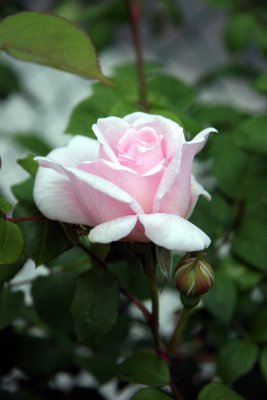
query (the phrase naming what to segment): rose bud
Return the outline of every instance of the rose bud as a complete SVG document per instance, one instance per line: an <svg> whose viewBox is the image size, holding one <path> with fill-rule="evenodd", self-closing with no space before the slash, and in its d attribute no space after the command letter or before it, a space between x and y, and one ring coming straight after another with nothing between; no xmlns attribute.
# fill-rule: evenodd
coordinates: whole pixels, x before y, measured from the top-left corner
<svg viewBox="0 0 267 400"><path fill-rule="evenodd" d="M177 289L184 295L188 297L194 297L199 296L207 292L212 285L214 280L214 276L212 268L207 262L200 257L186 259L182 265L177 268L175 275L175 284Z"/></svg>

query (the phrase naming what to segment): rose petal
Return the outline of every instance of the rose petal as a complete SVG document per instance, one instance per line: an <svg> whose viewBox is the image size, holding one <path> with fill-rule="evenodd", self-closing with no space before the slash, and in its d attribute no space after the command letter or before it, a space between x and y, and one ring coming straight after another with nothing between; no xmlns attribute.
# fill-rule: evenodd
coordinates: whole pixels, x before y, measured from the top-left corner
<svg viewBox="0 0 267 400"><path fill-rule="evenodd" d="M158 135L164 135L163 144L166 158L172 157L178 147L180 142L184 142L185 141L182 127L173 121L167 118L157 115L152 115L140 112L135 112L124 117L123 120L127 122L132 128L136 129L140 129L144 127L151 127L156 131Z"/></svg>
<svg viewBox="0 0 267 400"><path fill-rule="evenodd" d="M89 234L89 239L91 242L104 243L108 243L119 240L129 235L134 228L136 224L138 216L136 215L132 216L127 216L103 223L95 227Z"/></svg>
<svg viewBox="0 0 267 400"><path fill-rule="evenodd" d="M169 249L169 250L184 251L188 252L202 250L210 245L210 240L206 234L194 225L185 219L176 215L166 214L152 214L148 215L145 214L139 215L139 219L145 230L145 234L151 241L160 246Z"/></svg>
<svg viewBox="0 0 267 400"><path fill-rule="evenodd" d="M99 157L106 160L110 160L116 163L119 163L115 154L116 152L116 146L118 142L125 132L129 129L129 124L122 119L115 117L108 117L106 118L101 118L97 120L97 123L92 126L92 129L98 139L99 143L101 144L100 149Z"/></svg>
<svg viewBox="0 0 267 400"><path fill-rule="evenodd" d="M80 206L72 186L67 177L52 169L44 168L39 168L36 176L33 194L36 205L45 216L50 219L65 222L77 224L88 224L88 218L85 212Z"/></svg>
<svg viewBox="0 0 267 400"><path fill-rule="evenodd" d="M191 175L191 195L190 202L186 215L186 219L190 219L189 218L191 215L195 206L200 195L203 195L209 202L211 199L211 197L209 193L204 189L202 185L199 184L193 175Z"/></svg>
<svg viewBox="0 0 267 400"><path fill-rule="evenodd" d="M69 187L76 199L76 205L87 218L86 223L90 226L94 226L100 223L126 215L130 215L136 212L144 212L141 206L127 193L112 183L100 177L80 170L76 168L64 167L44 157L36 157L35 159L39 162L40 166L56 171L58 175L62 175L62 179L68 179L69 183ZM47 197L43 197L38 203L40 210L51 219L51 214L45 214L46 204L50 203L49 192ZM58 203L51 201L55 209L53 218L57 220L57 212L63 199L59 192L57 197ZM62 212L62 220L69 223L70 216ZM45 182L40 182L40 186Z"/></svg>
<svg viewBox="0 0 267 400"><path fill-rule="evenodd" d="M99 147L99 143L95 140L82 136L78 135L72 138L66 147L63 147L52 150L47 156L50 159L55 161L60 164L68 166L75 166L79 163L86 160L91 161L98 159Z"/></svg>
<svg viewBox="0 0 267 400"><path fill-rule="evenodd" d="M209 133L214 132L218 132L213 128L207 128L198 134L192 141L183 143L181 150L179 148L171 161L164 174L154 201L154 212L159 212L175 214L185 217L189 206L191 194L191 176L193 159L196 153L202 149L208 137Z"/></svg>
<svg viewBox="0 0 267 400"><path fill-rule="evenodd" d="M126 167L103 160L98 160L93 162L80 164L79 168L91 174L94 174L112 183L124 191L134 199L142 208L144 213L152 213L153 200L157 189L158 182L160 181L163 172L162 165L157 167L154 172L146 176L140 176L132 170ZM136 207L133 209L140 213L140 208L139 211Z"/></svg>

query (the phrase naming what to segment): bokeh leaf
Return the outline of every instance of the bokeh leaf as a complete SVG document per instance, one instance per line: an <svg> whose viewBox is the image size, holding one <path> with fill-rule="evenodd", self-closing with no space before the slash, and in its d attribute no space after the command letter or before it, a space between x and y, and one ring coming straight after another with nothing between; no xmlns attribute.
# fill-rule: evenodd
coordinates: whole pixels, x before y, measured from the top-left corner
<svg viewBox="0 0 267 400"><path fill-rule="evenodd" d="M140 352L138 353L134 353L117 367L117 376L120 380L133 383L137 383L144 384L150 386L164 386L168 384L169 378L169 373L167 365L161 360L157 357L150 353Z"/></svg>
<svg viewBox="0 0 267 400"><path fill-rule="evenodd" d="M244 400L244 398L239 395L235 392L226 386L220 383L211 383L207 385L206 385L200 392L196 400Z"/></svg>
<svg viewBox="0 0 267 400"><path fill-rule="evenodd" d="M9 264L14 263L18 260L22 253L23 249L24 242L23 237L21 230L18 225L9 221L4 220L0 219L0 264Z"/></svg>
<svg viewBox="0 0 267 400"><path fill-rule="evenodd" d="M258 348L256 344L248 340L234 339L227 342L225 346L221 350L219 356L218 366L218 370L223 379L226 383L230 383L236 380L245 374L249 372L254 365L257 359L258 353Z"/></svg>

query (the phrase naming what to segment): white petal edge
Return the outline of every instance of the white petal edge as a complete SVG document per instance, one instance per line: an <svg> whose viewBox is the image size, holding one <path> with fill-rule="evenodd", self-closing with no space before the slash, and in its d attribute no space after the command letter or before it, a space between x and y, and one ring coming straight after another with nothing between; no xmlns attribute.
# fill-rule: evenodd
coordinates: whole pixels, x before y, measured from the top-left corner
<svg viewBox="0 0 267 400"><path fill-rule="evenodd" d="M89 240L94 243L94 242L99 243L108 243L119 240L125 237L130 234L130 233L134 228L136 224L138 218L137 214L132 216L127 216L115 219L101 224L92 229L89 234Z"/></svg>
<svg viewBox="0 0 267 400"><path fill-rule="evenodd" d="M70 140L67 146L58 148L51 151L47 156L52 160L63 165L70 166L74 166L84 161L92 161L98 159L99 148L99 144L96 140L83 136L77 135Z"/></svg>
<svg viewBox="0 0 267 400"><path fill-rule="evenodd" d="M139 219L145 230L146 237L156 244L167 249L185 252L197 251L205 249L209 246L211 241L207 235L197 227L185 219L176 215L155 213L157 214L145 214L139 215Z"/></svg>

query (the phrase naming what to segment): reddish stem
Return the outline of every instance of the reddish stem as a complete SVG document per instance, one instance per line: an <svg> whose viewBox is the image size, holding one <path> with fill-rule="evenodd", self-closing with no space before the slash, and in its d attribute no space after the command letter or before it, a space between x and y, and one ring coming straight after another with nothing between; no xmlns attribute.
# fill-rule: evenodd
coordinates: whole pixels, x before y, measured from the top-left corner
<svg viewBox="0 0 267 400"><path fill-rule="evenodd" d="M7 217L5 214L3 218L3 219L10 222L22 222L35 221L39 221L47 219L44 216L40 215L29 216L21 217Z"/></svg>

